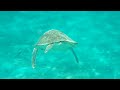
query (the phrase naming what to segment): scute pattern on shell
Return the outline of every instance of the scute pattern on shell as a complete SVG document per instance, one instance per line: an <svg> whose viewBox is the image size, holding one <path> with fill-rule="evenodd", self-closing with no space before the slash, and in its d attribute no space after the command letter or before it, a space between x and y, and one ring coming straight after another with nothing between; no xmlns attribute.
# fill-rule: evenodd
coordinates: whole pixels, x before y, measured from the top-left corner
<svg viewBox="0 0 120 90"><path fill-rule="evenodd" d="M42 35L37 44L38 45L44 45L53 43L62 41L71 42L76 42L74 41L65 34L59 31L60 30L55 30L53 29L51 30L50 30L44 33L43 36Z"/></svg>

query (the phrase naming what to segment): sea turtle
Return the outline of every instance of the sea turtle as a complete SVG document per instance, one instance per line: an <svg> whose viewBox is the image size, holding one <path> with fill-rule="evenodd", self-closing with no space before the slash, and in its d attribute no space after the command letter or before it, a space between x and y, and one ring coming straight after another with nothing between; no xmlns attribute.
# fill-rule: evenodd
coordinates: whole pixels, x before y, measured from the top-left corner
<svg viewBox="0 0 120 90"><path fill-rule="evenodd" d="M76 42L67 36L67 35L60 31L55 29L50 29L52 30L49 30L42 35L36 44L33 50L32 57L32 68L35 68L35 61L38 50L39 49L45 50L44 51L44 53L46 53L50 50L52 49L50 48L57 50L61 50L59 49L63 50L66 49L64 50L69 49L70 49L75 57L75 58L78 64L78 59L75 52L74 51L72 47L78 43Z"/></svg>

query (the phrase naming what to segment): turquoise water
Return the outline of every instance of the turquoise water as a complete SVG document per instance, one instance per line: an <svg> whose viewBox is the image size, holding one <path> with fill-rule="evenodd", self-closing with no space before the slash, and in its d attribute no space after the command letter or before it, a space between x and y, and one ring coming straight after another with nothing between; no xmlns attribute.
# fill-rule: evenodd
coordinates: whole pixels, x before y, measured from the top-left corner
<svg viewBox="0 0 120 90"><path fill-rule="evenodd" d="M120 12L118 11L62 11L8 11L0 11L0 78L3 79L97 79L108 79L110 78L115 79L119 79L120 77ZM76 63L75 59L71 52L68 50L69 51L64 51L56 55L56 51L51 53L44 54L44 52L40 51L37 56L36 61L36 68L34 69L32 68L31 61L32 53L34 46L34 45L42 34L51 29L57 29L65 33L79 44L74 47L74 49L79 59L79 63Z"/></svg>

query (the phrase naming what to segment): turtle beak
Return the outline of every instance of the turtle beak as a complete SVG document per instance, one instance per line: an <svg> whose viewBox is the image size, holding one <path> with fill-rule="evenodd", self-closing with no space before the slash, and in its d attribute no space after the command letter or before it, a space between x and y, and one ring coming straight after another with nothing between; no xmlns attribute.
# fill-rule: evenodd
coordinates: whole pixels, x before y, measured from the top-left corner
<svg viewBox="0 0 120 90"><path fill-rule="evenodd" d="M77 44L79 43L74 41L73 43Z"/></svg>

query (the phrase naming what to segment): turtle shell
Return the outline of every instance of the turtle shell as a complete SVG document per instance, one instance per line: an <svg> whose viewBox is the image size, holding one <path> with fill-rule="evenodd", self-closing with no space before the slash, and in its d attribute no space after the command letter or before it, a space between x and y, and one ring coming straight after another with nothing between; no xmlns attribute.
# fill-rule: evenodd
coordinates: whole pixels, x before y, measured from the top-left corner
<svg viewBox="0 0 120 90"><path fill-rule="evenodd" d="M59 31L60 30L55 30L53 29L51 30L50 30L44 33L40 38L36 45L45 45L54 43L59 42L65 42L74 43L78 43L76 42L70 38L65 34Z"/></svg>

